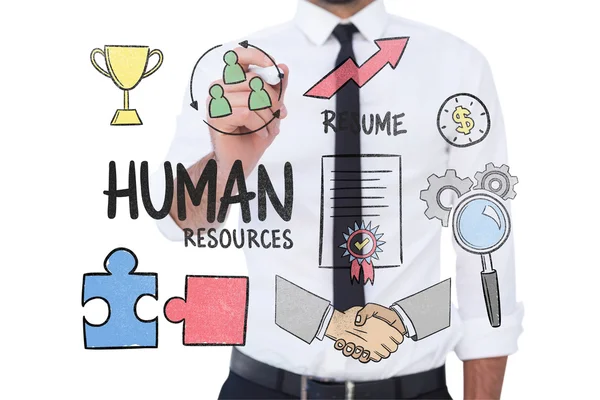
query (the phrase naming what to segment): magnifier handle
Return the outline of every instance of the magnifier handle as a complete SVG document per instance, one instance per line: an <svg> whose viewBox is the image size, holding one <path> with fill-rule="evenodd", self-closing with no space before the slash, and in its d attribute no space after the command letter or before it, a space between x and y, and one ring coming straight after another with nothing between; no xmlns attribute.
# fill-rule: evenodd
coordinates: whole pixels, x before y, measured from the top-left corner
<svg viewBox="0 0 600 400"><path fill-rule="evenodd" d="M501 324L501 318L500 297L497 273L495 269L489 272L481 272L483 291L487 310L488 318L492 327L499 327Z"/></svg>

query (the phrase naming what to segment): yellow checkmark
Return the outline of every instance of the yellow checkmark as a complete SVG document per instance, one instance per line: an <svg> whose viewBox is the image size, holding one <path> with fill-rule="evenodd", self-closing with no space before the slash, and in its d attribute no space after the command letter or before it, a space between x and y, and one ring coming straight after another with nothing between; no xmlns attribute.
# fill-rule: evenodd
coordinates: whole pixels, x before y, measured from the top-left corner
<svg viewBox="0 0 600 400"><path fill-rule="evenodd" d="M363 249L370 241L370 240L371 239L367 238L360 243L357 242L356 241L355 246L359 251Z"/></svg>

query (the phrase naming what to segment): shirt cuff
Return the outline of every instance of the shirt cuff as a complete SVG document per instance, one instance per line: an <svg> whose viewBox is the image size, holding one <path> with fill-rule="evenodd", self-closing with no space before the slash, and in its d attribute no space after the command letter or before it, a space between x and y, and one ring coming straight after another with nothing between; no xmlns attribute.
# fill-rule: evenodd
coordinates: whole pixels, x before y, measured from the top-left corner
<svg viewBox="0 0 600 400"><path fill-rule="evenodd" d="M405 335L406 336L410 338L414 338L416 335L416 331L412 322L408 316L404 311L399 305L394 303L391 307L399 316L406 330Z"/></svg>
<svg viewBox="0 0 600 400"><path fill-rule="evenodd" d="M330 322L333 315L334 309L331 303L329 305L325 313L324 312L324 317L322 321L316 336L317 339L322 341L324 337Z"/></svg>
<svg viewBox="0 0 600 400"><path fill-rule="evenodd" d="M508 315L502 315L501 326L496 328L491 327L487 318L483 318L467 320L462 320L462 336L455 348L455 352L458 358L463 361L474 359L488 358L506 356L513 354L518 350L517 342L519 337L523 330L522 326L522 322L524 311L522 303L517 303L515 311Z"/></svg>

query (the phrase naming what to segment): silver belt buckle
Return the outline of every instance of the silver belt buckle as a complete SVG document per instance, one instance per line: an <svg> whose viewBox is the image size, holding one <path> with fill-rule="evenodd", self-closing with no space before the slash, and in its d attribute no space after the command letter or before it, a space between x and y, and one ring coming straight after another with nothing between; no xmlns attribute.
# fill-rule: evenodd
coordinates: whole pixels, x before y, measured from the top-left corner
<svg viewBox="0 0 600 400"><path fill-rule="evenodd" d="M307 376L303 375L301 377L301 394L300 399L303 400L308 400L307 394L308 384L308 380Z"/></svg>
<svg viewBox="0 0 600 400"><path fill-rule="evenodd" d="M302 374L301 379L301 393L300 400L308 400L308 380L313 378L303 375ZM350 400L354 400L354 388L355 386L353 381L344 381L345 391L345 399ZM333 379L319 379L319 381L324 382L333 382Z"/></svg>
<svg viewBox="0 0 600 400"><path fill-rule="evenodd" d="M354 398L354 390L355 386L353 381L346 381L345 384L345 398L348 400L353 400Z"/></svg>

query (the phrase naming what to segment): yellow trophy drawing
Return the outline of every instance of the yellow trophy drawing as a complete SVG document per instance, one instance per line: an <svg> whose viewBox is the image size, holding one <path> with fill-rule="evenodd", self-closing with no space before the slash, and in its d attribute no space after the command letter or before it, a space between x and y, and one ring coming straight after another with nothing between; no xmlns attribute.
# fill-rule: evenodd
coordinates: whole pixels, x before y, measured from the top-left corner
<svg viewBox="0 0 600 400"><path fill-rule="evenodd" d="M161 51L157 49L150 51L148 46L105 46L104 51L98 47L91 52L91 63L99 72L107 77L111 78L115 85L124 91L124 104L123 109L118 109L115 114L110 125L143 125L136 110L129 108L129 91L136 87L143 78L147 78L159 69L163 61L163 55ZM107 70L105 70L99 66L95 59L96 54L101 54L105 59ZM149 59L154 54L158 55L158 61L154 67L146 71Z"/></svg>

